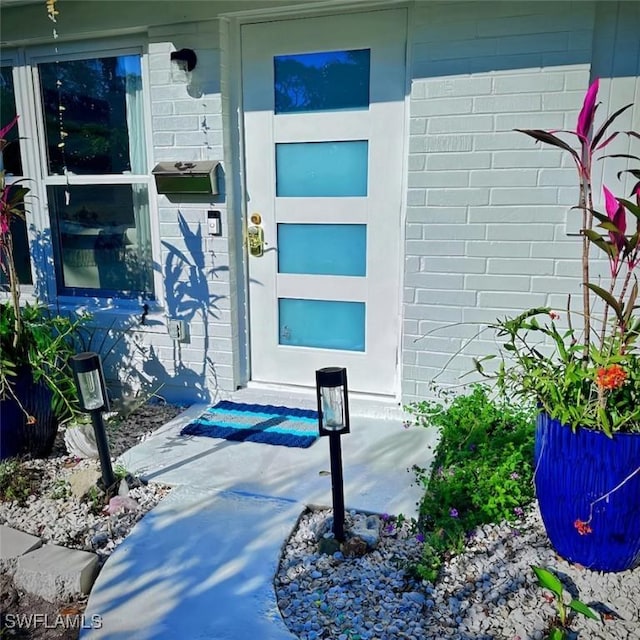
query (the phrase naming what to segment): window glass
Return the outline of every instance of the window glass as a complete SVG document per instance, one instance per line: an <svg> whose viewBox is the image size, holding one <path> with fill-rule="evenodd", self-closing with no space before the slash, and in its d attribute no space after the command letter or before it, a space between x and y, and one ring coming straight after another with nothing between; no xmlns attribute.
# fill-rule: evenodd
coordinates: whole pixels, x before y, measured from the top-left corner
<svg viewBox="0 0 640 640"><path fill-rule="evenodd" d="M278 300L279 310L279 345L358 351L365 351L365 329L366 311L364 302L281 298Z"/></svg>
<svg viewBox="0 0 640 640"><path fill-rule="evenodd" d="M369 108L370 73L370 50L360 50L321 52L278 56L274 58L275 113L304 112Z"/></svg>
<svg viewBox="0 0 640 640"><path fill-rule="evenodd" d="M9 124L16 116L15 92L11 67L5 66L0 67L0 128ZM20 150L18 142L20 122L6 134L6 139L9 143L0 155L0 170L4 169L7 175L22 175L22 167L20 154Z"/></svg>
<svg viewBox="0 0 640 640"><path fill-rule="evenodd" d="M145 173L145 165L142 123L141 92L141 68L139 55L122 56L46 63L39 65L42 98L44 109L49 174L62 174L65 166L69 172L80 174L98 174Z"/></svg>
<svg viewBox="0 0 640 640"><path fill-rule="evenodd" d="M49 205L56 223L57 246L55 246L57 262L62 267L58 269L59 290L64 293L92 293L96 289L105 292L120 292L134 296L152 294L151 277L151 259L149 241L141 231L145 226L140 219L148 219L147 192L134 185L84 185L71 187L53 186L48 187Z"/></svg>
<svg viewBox="0 0 640 640"><path fill-rule="evenodd" d="M10 229L13 245L13 259L19 283L23 285L29 285L33 283L32 277L27 223L24 217L13 215L10 224ZM19 129L22 125L20 121L4 135L7 143L0 155L0 171L4 171L6 183L10 185L12 181L20 179L23 172L20 152L19 139ZM8 66L1 66L0 71L0 127L6 126L12 122L17 115L15 97L15 90L12 72L12 68ZM4 289L8 286L7 266L4 262L6 258L4 250L0 255L2 262L0 266L0 288ZM19 207L24 215L24 204L21 200ZM7 200L12 200L11 191ZM21 186L27 187L30 185L22 183Z"/></svg>
<svg viewBox="0 0 640 640"><path fill-rule="evenodd" d="M366 224L305 224L279 223L277 227L278 245L278 272L283 273L356 276L366 276Z"/></svg>
<svg viewBox="0 0 640 640"><path fill-rule="evenodd" d="M283 143L276 143L276 196L281 197L348 197L366 196L368 188L368 141L354 141Z"/></svg>
<svg viewBox="0 0 640 640"><path fill-rule="evenodd" d="M27 224L24 217L14 215L11 220L9 228L13 245L13 260L18 280L21 285L29 285L33 284L31 267L29 243L27 229ZM7 289L8 285L7 266L5 262L6 258L6 252L0 251L0 288ZM22 212L24 215L24 206L21 205Z"/></svg>
<svg viewBox="0 0 640 640"><path fill-rule="evenodd" d="M69 171L69 184L61 185L59 179L47 178L47 193L53 240L58 293L69 295L153 297L152 253L151 244L140 55L127 55L39 64L39 72L44 115L49 175L56 176ZM130 177L126 183L113 184L108 177L116 174ZM74 174L83 174L83 184L74 184Z"/></svg>

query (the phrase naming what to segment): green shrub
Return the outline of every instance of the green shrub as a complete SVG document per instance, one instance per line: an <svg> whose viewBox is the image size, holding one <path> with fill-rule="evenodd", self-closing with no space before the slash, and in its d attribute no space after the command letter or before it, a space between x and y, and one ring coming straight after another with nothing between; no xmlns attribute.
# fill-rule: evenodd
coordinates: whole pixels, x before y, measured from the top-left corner
<svg viewBox="0 0 640 640"><path fill-rule="evenodd" d="M433 581L444 558L463 549L467 535L480 525L517 520L534 498L533 473L534 413L529 409L518 408L507 402L492 399L486 387L477 384L468 395L459 395L442 403L425 401L411 405L408 409L419 426L439 428L440 436L430 473L416 467L417 479L424 485L425 491L420 507L418 526L425 538L422 562L415 569L421 578Z"/></svg>
<svg viewBox="0 0 640 640"><path fill-rule="evenodd" d="M17 459L13 458L0 462L0 501L15 501L22 505L32 493L37 485L32 473Z"/></svg>

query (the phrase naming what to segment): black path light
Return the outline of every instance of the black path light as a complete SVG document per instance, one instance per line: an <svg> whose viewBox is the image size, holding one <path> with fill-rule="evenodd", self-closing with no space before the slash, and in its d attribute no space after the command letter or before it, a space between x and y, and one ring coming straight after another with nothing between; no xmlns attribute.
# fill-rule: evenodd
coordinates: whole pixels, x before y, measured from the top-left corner
<svg viewBox="0 0 640 640"><path fill-rule="evenodd" d="M71 357L71 364L78 393L81 409L86 412L90 413L95 435L101 467L104 490L108 491L116 482L111 463L109 449L102 412L108 411L109 407L101 361L99 355L93 352L84 352Z"/></svg>
<svg viewBox="0 0 640 640"><path fill-rule="evenodd" d="M346 368L334 367L328 367L316 371L316 383L319 426L319 436L329 436L333 510L333 532L336 540L344 542L344 521L345 517L341 441L341 435L349 432L349 418L347 376Z"/></svg>

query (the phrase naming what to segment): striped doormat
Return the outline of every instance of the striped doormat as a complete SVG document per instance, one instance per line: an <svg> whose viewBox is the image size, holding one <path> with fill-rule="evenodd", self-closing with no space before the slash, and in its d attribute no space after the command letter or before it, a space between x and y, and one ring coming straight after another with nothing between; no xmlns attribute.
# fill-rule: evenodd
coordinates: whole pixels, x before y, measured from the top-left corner
<svg viewBox="0 0 640 640"><path fill-rule="evenodd" d="M282 446L306 448L312 445L318 437L318 415L316 411L303 409L296 409L280 406L238 403L229 401L222 401L208 409L201 415L182 429L181 435L203 436L238 441L248 441Z"/></svg>

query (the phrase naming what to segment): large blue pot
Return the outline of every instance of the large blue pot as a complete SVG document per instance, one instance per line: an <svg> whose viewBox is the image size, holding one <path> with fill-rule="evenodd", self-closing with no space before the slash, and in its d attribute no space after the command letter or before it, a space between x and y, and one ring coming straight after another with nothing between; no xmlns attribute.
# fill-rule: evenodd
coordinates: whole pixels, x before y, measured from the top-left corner
<svg viewBox="0 0 640 640"><path fill-rule="evenodd" d="M580 564L592 570L614 572L630 569L640 565L640 441L640 434L617 434L611 439L601 432L580 428L574 434L570 428L542 413L537 418L535 449L535 486L541 514L550 542L560 556L571 562ZM576 521L587 523L581 527Z"/></svg>
<svg viewBox="0 0 640 640"><path fill-rule="evenodd" d="M20 404L12 397L8 395L0 401L0 460L17 456L28 455L33 458L43 458L48 456L52 451L58 429L58 420L52 409L52 393L43 381L35 383L30 371L25 368L21 368L12 384L14 393ZM35 418L35 423L29 424L21 405Z"/></svg>

